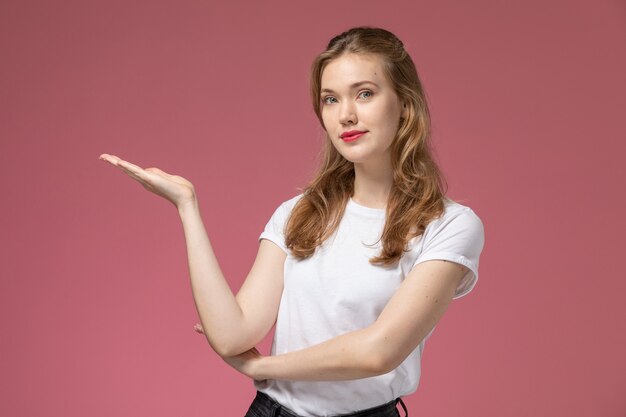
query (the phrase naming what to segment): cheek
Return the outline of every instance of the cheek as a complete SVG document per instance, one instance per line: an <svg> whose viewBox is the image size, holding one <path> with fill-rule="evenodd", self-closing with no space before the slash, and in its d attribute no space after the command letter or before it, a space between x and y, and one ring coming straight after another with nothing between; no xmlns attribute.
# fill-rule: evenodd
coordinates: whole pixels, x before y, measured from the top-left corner
<svg viewBox="0 0 626 417"><path fill-rule="evenodd" d="M396 99L389 99L386 103L384 113L385 113L387 118L391 120L399 119L401 112L402 107L399 104Z"/></svg>
<svg viewBox="0 0 626 417"><path fill-rule="evenodd" d="M387 107L378 109L379 111L377 115L377 123L386 141L393 141L397 133L398 129L400 125L400 113L397 108L391 102Z"/></svg>
<svg viewBox="0 0 626 417"><path fill-rule="evenodd" d="M327 110L322 110L321 112L322 126L327 132L328 130L328 126L332 126L332 118L331 113Z"/></svg>

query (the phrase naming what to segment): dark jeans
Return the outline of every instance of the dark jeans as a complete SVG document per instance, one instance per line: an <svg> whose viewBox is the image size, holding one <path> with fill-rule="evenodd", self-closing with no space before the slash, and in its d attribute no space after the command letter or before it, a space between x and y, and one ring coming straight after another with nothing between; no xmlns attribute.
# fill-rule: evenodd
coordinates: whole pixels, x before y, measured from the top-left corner
<svg viewBox="0 0 626 417"><path fill-rule="evenodd" d="M257 391L256 396L245 416L246 417L300 417L292 411L281 405L264 393ZM396 399L383 405L358 411L351 413L338 415L334 417L401 417L396 407L399 402L405 413L405 417L408 416L408 412L401 398Z"/></svg>

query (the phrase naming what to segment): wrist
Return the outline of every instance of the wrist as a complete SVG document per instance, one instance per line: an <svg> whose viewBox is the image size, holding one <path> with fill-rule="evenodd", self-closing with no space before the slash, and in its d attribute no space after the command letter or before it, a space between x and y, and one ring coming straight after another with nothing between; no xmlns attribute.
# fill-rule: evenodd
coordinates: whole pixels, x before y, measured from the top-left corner
<svg viewBox="0 0 626 417"><path fill-rule="evenodd" d="M184 200L180 202L176 205L178 211L181 216L189 212L194 212L199 210L199 206L197 198L194 196Z"/></svg>
<svg viewBox="0 0 626 417"><path fill-rule="evenodd" d="M272 356L261 356L251 363L250 374L249 376L254 380L258 381L262 381L271 378L268 374L268 369L269 361L271 361Z"/></svg>

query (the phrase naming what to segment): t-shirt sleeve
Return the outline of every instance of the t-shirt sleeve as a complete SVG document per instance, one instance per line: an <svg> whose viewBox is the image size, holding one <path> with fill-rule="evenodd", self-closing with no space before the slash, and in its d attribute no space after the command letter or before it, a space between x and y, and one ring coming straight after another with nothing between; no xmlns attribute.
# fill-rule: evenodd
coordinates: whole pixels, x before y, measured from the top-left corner
<svg viewBox="0 0 626 417"><path fill-rule="evenodd" d="M259 243L261 239L267 239L273 242L281 248L285 253L289 252L285 244L284 231L284 227L286 219L285 204L284 202L275 210L259 237Z"/></svg>
<svg viewBox="0 0 626 417"><path fill-rule="evenodd" d="M446 260L466 266L469 270L461 280L452 299L460 298L471 291L477 282L479 258L484 246L484 227L482 221L470 208L466 207L449 216L436 220L435 226L427 229L424 235L424 242L422 251L412 266L428 260Z"/></svg>

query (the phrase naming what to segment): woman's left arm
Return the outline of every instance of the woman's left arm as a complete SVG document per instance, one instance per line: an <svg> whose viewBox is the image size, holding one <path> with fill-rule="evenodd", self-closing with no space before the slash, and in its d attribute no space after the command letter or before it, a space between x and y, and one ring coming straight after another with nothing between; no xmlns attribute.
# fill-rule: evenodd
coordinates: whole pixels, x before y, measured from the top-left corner
<svg viewBox="0 0 626 417"><path fill-rule="evenodd" d="M444 260L429 260L416 265L408 275L382 311L379 317L372 325L356 331L349 332L316 345L300 350L273 356L262 356L254 349L237 356L224 358L224 360L236 369L255 380L275 379L290 380L344 380L364 378L384 374L396 368L409 355L434 327L443 315L449 304L461 279L469 269L465 266Z"/></svg>

